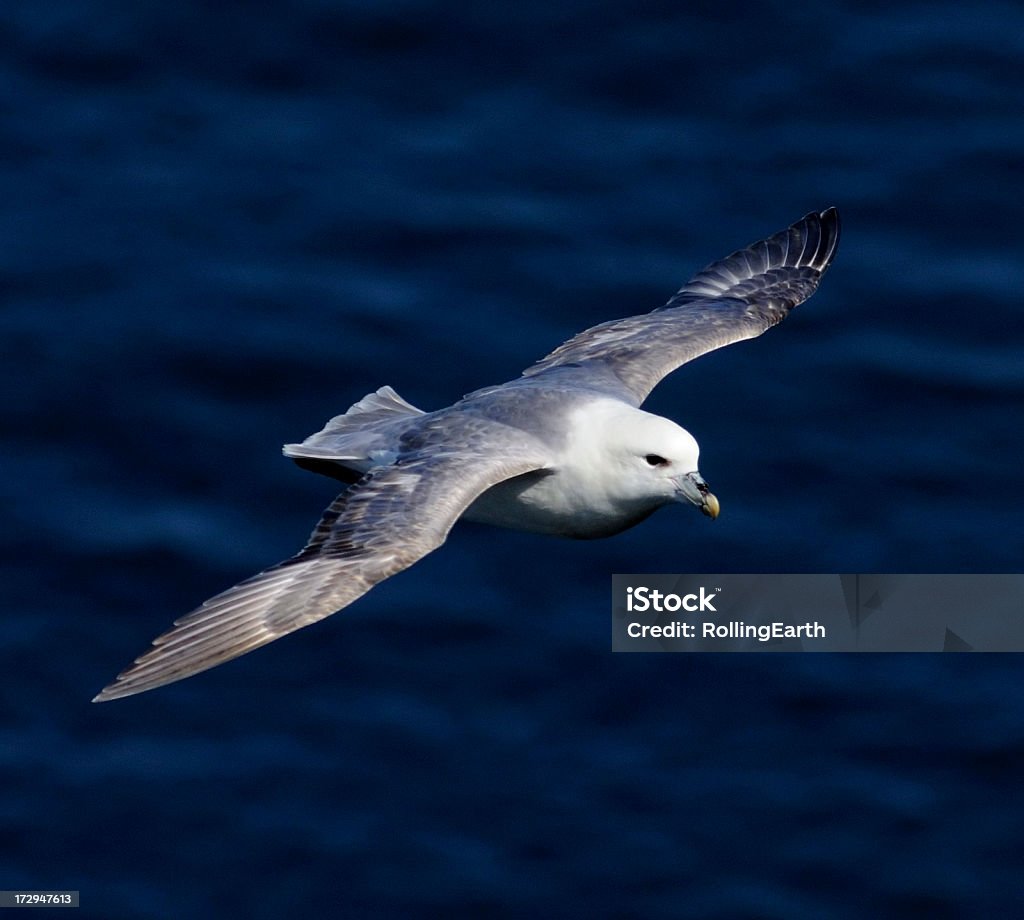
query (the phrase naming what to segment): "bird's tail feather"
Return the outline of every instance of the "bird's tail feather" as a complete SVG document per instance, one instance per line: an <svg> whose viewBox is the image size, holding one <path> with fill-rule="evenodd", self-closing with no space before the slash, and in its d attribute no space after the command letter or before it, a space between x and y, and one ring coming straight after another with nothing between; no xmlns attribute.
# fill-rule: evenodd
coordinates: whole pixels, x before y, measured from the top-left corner
<svg viewBox="0 0 1024 920"><path fill-rule="evenodd" d="M308 437L300 444L288 444L283 447L283 453L293 459L363 459L369 457L373 450L386 449L391 439L387 436L394 422L426 414L402 398L388 385L360 399L344 413L331 419L322 430Z"/></svg>

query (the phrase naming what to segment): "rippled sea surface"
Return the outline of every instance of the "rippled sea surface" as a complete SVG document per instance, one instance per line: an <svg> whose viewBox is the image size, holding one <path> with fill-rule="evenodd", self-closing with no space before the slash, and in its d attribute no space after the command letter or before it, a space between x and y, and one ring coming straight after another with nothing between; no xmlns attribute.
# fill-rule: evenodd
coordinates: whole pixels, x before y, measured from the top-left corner
<svg viewBox="0 0 1024 920"><path fill-rule="evenodd" d="M0 889L80 889L83 917L479 916L720 917L1005 916L1015 912L1024 738L1023 672L1017 656L612 656L608 632L612 572L1017 572L1024 552L1024 323L1021 212L1024 147L1024 10L1016 3L621 4L560 4L16 2L0 12L0 328L3 617L0 632ZM89 698L168 624L206 597L299 548L334 488L281 459L278 451L383 383L428 410L511 376L577 330L655 307L703 264L831 204L844 215L841 252L817 295L767 336L704 357L663 383L647 406L684 424L702 443L701 466L724 508L716 523L677 507L612 540L578 544L460 524L444 548L336 617L191 681L97 707Z"/></svg>

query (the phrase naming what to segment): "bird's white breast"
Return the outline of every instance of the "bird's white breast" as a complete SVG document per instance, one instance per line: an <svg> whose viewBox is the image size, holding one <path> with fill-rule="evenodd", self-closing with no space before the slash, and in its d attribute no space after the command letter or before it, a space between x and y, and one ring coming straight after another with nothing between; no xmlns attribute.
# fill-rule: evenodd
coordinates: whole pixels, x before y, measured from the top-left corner
<svg viewBox="0 0 1024 920"><path fill-rule="evenodd" d="M648 415L623 403L608 398L588 403L571 413L567 420L567 435L564 446L549 470L526 474L495 485L474 501L463 515L465 519L513 529L580 538L594 538L612 535L636 524L663 504L663 498L627 496L622 493L623 472L620 459L610 448L614 426L628 424L637 416Z"/></svg>

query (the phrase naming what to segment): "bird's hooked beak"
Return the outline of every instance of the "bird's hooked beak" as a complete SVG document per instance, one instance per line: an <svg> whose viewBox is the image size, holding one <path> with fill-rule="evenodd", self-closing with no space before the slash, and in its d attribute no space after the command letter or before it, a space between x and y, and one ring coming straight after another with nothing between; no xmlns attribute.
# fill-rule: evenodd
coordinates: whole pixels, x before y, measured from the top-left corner
<svg viewBox="0 0 1024 920"><path fill-rule="evenodd" d="M673 480L676 484L678 501L685 500L699 507L703 514L713 519L718 517L720 510L720 504L698 471L694 471L678 477Z"/></svg>

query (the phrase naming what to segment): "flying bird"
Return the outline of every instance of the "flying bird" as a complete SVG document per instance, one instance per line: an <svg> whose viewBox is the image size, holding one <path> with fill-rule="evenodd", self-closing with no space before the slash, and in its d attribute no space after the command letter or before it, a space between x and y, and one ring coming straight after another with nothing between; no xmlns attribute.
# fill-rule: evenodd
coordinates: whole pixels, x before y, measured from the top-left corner
<svg viewBox="0 0 1024 920"><path fill-rule="evenodd" d="M835 254L841 225L835 208L806 215L790 227L708 266L653 312L603 323L581 332L507 383L478 390L448 407L430 413L414 407L387 386L369 394L301 443L284 445L283 452L302 467L343 481L347 488L328 506L302 551L219 594L180 619L93 700L106 701L139 693L200 673L337 612L441 545L459 518L527 531L583 539L609 536L632 527L663 506L675 502L696 507L713 520L721 508L698 469L698 443L677 423L638 408L660 380L681 365L717 348L759 335L812 295Z"/></svg>

